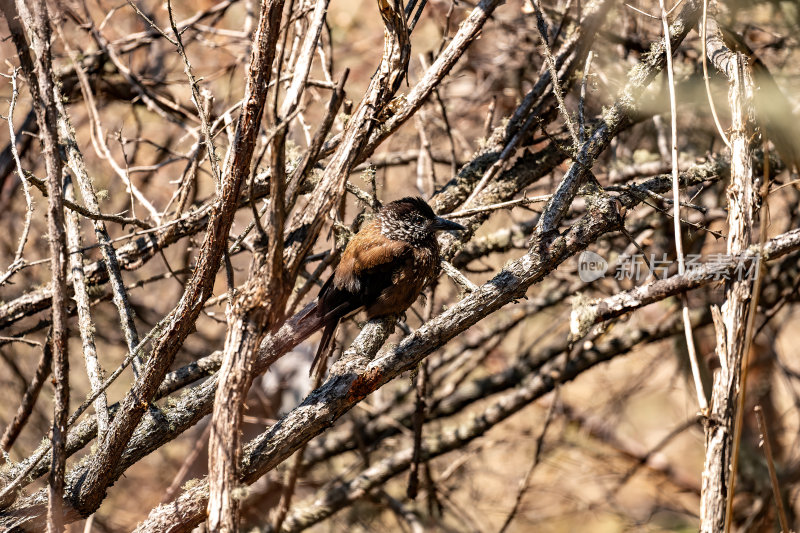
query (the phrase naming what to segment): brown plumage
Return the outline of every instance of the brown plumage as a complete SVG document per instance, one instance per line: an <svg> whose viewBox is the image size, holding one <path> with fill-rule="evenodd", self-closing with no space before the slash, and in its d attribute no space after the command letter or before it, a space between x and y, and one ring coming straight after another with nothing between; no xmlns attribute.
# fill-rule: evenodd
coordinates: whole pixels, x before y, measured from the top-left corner
<svg viewBox="0 0 800 533"><path fill-rule="evenodd" d="M436 232L442 230L462 230L463 226L437 216L423 199L415 197L408 197L387 204L380 210L375 218L364 226L348 243L334 272L321 289L316 307L311 312L324 326L321 342L310 371L320 370L321 357L327 350L340 320L364 309L367 319L404 312L413 304L424 287L439 275L440 258Z"/></svg>

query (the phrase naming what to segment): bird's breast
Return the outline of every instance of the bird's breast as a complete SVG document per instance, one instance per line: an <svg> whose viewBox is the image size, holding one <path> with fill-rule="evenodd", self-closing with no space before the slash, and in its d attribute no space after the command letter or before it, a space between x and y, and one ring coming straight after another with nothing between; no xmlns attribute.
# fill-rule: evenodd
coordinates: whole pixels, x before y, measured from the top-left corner
<svg viewBox="0 0 800 533"><path fill-rule="evenodd" d="M425 286L435 278L438 272L439 264L438 248L427 246L423 247L415 246L405 261L400 261L391 273L391 283L381 293L372 304L366 307L367 317L371 318L404 312L414 303Z"/></svg>

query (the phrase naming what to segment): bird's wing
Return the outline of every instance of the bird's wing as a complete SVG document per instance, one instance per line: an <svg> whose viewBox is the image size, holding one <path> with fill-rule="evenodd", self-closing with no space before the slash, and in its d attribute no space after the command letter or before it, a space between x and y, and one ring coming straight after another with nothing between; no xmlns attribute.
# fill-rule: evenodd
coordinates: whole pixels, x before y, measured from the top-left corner
<svg viewBox="0 0 800 533"><path fill-rule="evenodd" d="M320 299L325 315L337 308L336 314L340 317L351 314L369 303L394 282L392 272L405 262L411 260L411 246L405 242L388 239L381 234L379 226L371 225L361 230L348 244L336 269L334 274L323 287L320 293Z"/></svg>
<svg viewBox="0 0 800 533"><path fill-rule="evenodd" d="M391 272L400 266L405 260L409 260L412 250L411 246L407 243L386 238L380 234L375 238L363 237L360 232L350 243L343 254L342 260L336 270L334 281L335 286L354 293L373 294L375 290L385 288L392 284Z"/></svg>
<svg viewBox="0 0 800 533"><path fill-rule="evenodd" d="M316 313L325 325L321 341L311 368L311 373L320 372L324 369L323 356L327 354L328 348L340 320L359 311L374 301L381 293L395 282L393 274L396 269L412 260L411 248L408 244L388 239L381 234L379 227L374 225L363 228L348 244L334 273L326 282L320 290Z"/></svg>

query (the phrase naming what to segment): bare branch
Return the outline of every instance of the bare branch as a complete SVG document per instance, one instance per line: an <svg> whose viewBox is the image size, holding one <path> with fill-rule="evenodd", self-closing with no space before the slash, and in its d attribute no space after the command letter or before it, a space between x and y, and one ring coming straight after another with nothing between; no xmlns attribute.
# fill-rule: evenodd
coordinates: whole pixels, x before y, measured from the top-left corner
<svg viewBox="0 0 800 533"><path fill-rule="evenodd" d="M744 279L733 278L725 283L726 300L717 324L717 354L720 359L720 369L715 375L709 421L706 430L706 449L701 502L701 532L721 531L732 524L732 516L726 516L726 499L732 496L737 459L733 447L733 437L736 420L736 402L738 394L742 394L742 366L748 341L745 328L751 296L752 280L744 276ZM733 69L729 96L733 122L731 137L732 148L731 161L731 182L728 188L729 215L728 254L743 253L751 243L751 234L757 200L756 178L754 172L752 139L753 125L753 87L751 74L745 58L737 54L733 58Z"/></svg>

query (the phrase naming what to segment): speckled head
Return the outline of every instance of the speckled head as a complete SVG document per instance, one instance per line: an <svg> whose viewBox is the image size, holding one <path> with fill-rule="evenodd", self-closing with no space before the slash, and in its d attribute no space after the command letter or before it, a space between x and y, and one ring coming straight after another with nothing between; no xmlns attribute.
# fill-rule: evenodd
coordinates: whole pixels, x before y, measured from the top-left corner
<svg viewBox="0 0 800 533"><path fill-rule="evenodd" d="M378 215L381 226L381 233L388 238L395 240L400 240L411 243L419 243L434 237L436 231L447 230L462 230L466 229L461 225L443 218L436 216L432 209L421 197L406 197L387 204L381 209Z"/></svg>

